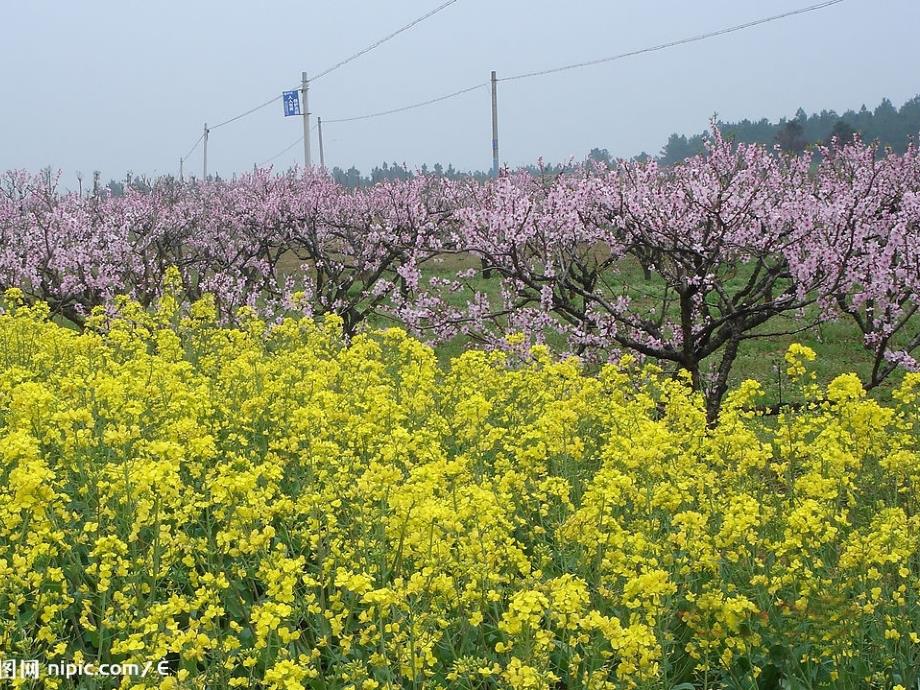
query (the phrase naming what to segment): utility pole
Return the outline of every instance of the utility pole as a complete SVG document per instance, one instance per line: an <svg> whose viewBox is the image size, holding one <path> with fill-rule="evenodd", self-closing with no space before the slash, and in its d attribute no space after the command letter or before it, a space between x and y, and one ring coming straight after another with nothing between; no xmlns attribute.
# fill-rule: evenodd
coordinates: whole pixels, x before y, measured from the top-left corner
<svg viewBox="0 0 920 690"><path fill-rule="evenodd" d="M492 117L492 154L493 158L492 173L493 178L498 178L499 162L498 127L497 100L497 84L496 71L491 71L491 95Z"/></svg>
<svg viewBox="0 0 920 690"><path fill-rule="evenodd" d="M183 180L183 159L181 156L179 159L179 181L182 182Z"/></svg>
<svg viewBox="0 0 920 690"><path fill-rule="evenodd" d="M324 152L323 137L321 117L319 115L317 118L318 133L320 164L321 169L325 169L324 158Z"/></svg>
<svg viewBox="0 0 920 690"><path fill-rule="evenodd" d="M310 115L308 101L308 94L309 84L306 71L302 71L302 78L303 114L304 144L304 152L305 170L309 170L312 167L310 145Z"/></svg>
<svg viewBox="0 0 920 690"><path fill-rule="evenodd" d="M203 140L203 181L207 181L207 153L208 137L209 131L206 123L204 123Z"/></svg>

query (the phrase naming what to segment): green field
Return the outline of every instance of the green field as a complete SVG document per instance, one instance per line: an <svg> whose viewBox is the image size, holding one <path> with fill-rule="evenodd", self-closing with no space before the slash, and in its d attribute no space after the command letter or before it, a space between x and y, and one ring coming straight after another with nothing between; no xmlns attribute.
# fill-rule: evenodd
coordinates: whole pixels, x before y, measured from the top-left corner
<svg viewBox="0 0 920 690"><path fill-rule="evenodd" d="M867 381L873 365L873 354L863 346L862 334L850 318L828 321L800 331L803 322L792 316L779 316L760 327L759 333L796 332L789 335L775 335L747 340L742 345L730 379L731 388L746 379L756 379L765 388L767 405L790 401L786 379L784 354L791 343L796 342L809 346L817 353L817 360L811 364L819 383L827 383L840 374L854 372ZM616 268L620 276L613 282L624 285L632 300L643 307L659 305L664 283L645 279L639 266L634 263L623 263ZM479 266L478 261L470 257L453 255L425 264L423 283L432 277L452 279L458 270ZM448 342L439 344L434 348L442 365L478 343L466 338L456 338ZM499 299L500 281L496 276L486 280L479 274L469 282L474 290L486 293L493 300ZM902 378L902 372L895 372L871 393L882 402L889 400L891 391ZM465 305L473 291L450 294L450 304L457 306ZM393 324L376 316L368 324L373 327ZM806 311L808 321L815 321L817 310L813 308ZM920 320L916 316L911 323L913 333L920 327ZM549 344L562 347L561 340L549 337ZM733 282L741 283L746 277L740 272Z"/></svg>

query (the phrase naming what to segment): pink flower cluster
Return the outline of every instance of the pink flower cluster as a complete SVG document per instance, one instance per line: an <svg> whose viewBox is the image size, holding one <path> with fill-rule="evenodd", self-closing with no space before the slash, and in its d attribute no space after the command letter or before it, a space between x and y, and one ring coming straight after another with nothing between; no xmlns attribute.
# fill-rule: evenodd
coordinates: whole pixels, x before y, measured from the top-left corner
<svg viewBox="0 0 920 690"><path fill-rule="evenodd" d="M16 171L6 173L0 185L0 287L19 286L32 298L47 301L54 311L80 324L92 307L111 303L117 294L127 294L147 305L160 293L167 268L177 266L189 301L212 293L222 317L231 320L240 306L249 306L268 316L296 310L311 314L340 313L350 332L370 314L402 301L399 294L417 286L419 265L437 252L439 229L449 217L438 180L423 178L377 185L371 189L347 192L325 175L273 175L265 169L229 182L180 183L168 178L157 180L149 191L127 190L126 196L61 194L53 180Z"/></svg>
<svg viewBox="0 0 920 690"><path fill-rule="evenodd" d="M689 371L697 387L706 393L712 415L716 414L743 341L799 333L829 319L850 318L859 326L875 363L865 385L876 386L898 367L916 368L920 337L920 157L915 146L900 156L854 140L791 157L763 146L734 144L713 128L706 153L669 168L653 162L621 162L611 169L586 167L551 179L512 173L484 186L471 185L456 199L450 247L480 256L483 267L502 276L501 299L486 307L487 295L478 293L466 310L457 307L434 310L428 327L443 332L448 325L471 335L490 333L497 342L503 331L496 324L523 330L534 340L545 338L549 329L565 339L574 353L603 358L627 350ZM478 275L459 280L475 292Z"/></svg>

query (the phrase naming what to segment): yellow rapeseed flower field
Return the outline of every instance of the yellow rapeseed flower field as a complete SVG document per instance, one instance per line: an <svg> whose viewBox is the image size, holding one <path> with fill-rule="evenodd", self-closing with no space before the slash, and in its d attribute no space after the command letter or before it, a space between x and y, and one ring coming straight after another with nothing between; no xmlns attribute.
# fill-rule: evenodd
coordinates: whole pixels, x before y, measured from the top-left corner
<svg viewBox="0 0 920 690"><path fill-rule="evenodd" d="M539 346L524 361L499 352L468 351L441 370L431 349L397 329L367 332L344 344L336 317L266 324L243 312L236 327L220 326L208 300L186 307L167 294L152 314L124 299L115 317L96 313L82 334L55 324L42 306L24 306L11 290L0 323L0 658L146 663L168 660L175 674L115 679L123 687L285 689L483 688L870 688L915 687L920 667L918 553L920 542L920 374L908 374L887 407L867 397L854 376L842 376L820 389L807 372L813 353L799 345L788 351L789 372L806 404L769 420L753 412L761 387L748 381L731 393L717 426L707 426L704 405L685 383L627 358L588 376L575 358L558 362ZM44 687L74 687L75 680L46 678ZM81 687L104 687L103 681L83 678Z"/></svg>

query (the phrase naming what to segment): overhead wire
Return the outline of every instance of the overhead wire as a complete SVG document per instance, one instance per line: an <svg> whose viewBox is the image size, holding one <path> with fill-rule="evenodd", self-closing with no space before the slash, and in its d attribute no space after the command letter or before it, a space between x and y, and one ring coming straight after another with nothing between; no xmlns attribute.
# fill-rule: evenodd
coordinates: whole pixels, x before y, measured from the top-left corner
<svg viewBox="0 0 920 690"><path fill-rule="evenodd" d="M540 76L610 62L632 56L658 51L677 46L731 33L781 19L822 9L842 2L845 0L827 0L820 3L709 32L680 39L603 58L536 71L523 73L497 79L496 81L511 81ZM489 85L489 82L482 82L473 86L453 92L449 94L409 105L357 116L334 118L323 121L328 124L343 123L374 118L397 113L422 107L452 98Z"/></svg>
<svg viewBox="0 0 920 690"><path fill-rule="evenodd" d="M343 123L374 118L406 111L422 107L450 99L490 85L489 82L481 82L475 85L441 96L417 103L387 110L356 116L323 120L324 124Z"/></svg>
<svg viewBox="0 0 920 690"><path fill-rule="evenodd" d="M695 35L611 56L503 77L496 80L502 82L519 80L552 74L615 61L634 56L659 51L732 33L786 18L816 11L844 2L844 0L826 0L819 3L700 34ZM370 119L399 113L423 107L457 97L487 86L491 82L486 81L440 96L400 107L354 116L325 119L324 124L345 123ZM311 81L316 80L368 52L390 39L449 6L458 0L448 0L426 14L317 75ZM266 162L273 160L289 150L304 138L300 139ZM247 112L227 122L233 121L250 113ZM265 107L266 103L249 112Z"/></svg>
<svg viewBox="0 0 920 690"><path fill-rule="evenodd" d="M445 9L459 0L448 0L432 10L400 28L369 45L356 53L338 62L326 69L313 76L310 80L312 82L321 78L371 51L395 37Z"/></svg>
<svg viewBox="0 0 920 690"><path fill-rule="evenodd" d="M501 78L496 81L510 81L546 75L599 64L610 62L637 55L659 51L669 48L731 33L788 17L808 13L841 3L845 0L828 0L821 3L798 9L709 32L611 56L542 70L523 73Z"/></svg>
<svg viewBox="0 0 920 690"><path fill-rule="evenodd" d="M440 12L459 0L448 0L428 12L396 30L372 43L356 53L338 62L311 78L311 82L321 78L371 51L395 37ZM282 95L275 95L264 102L246 111L211 126L208 130L214 130L237 121L262 109L271 105L281 99ZM299 89L302 85L297 85L293 89Z"/></svg>
<svg viewBox="0 0 920 690"><path fill-rule="evenodd" d="M213 130L219 128L236 121L272 104L281 99L282 95L276 95L263 103L240 114L210 127L209 130Z"/></svg>
<svg viewBox="0 0 920 690"><path fill-rule="evenodd" d="M303 141L304 137L303 134L294 141L282 150L259 164L259 167L262 167L267 164L275 160L290 150L295 146ZM311 132L316 130L319 125L315 124L311 128Z"/></svg>
<svg viewBox="0 0 920 690"><path fill-rule="evenodd" d="M204 138L204 133L202 133L187 153L183 156L183 160L188 159L192 153L196 150L198 146Z"/></svg>
<svg viewBox="0 0 920 690"><path fill-rule="evenodd" d="M259 164L259 167L263 167L267 164L275 160L290 150L295 146L303 141L304 138L302 134L300 137L285 148L276 154L267 159Z"/></svg>

